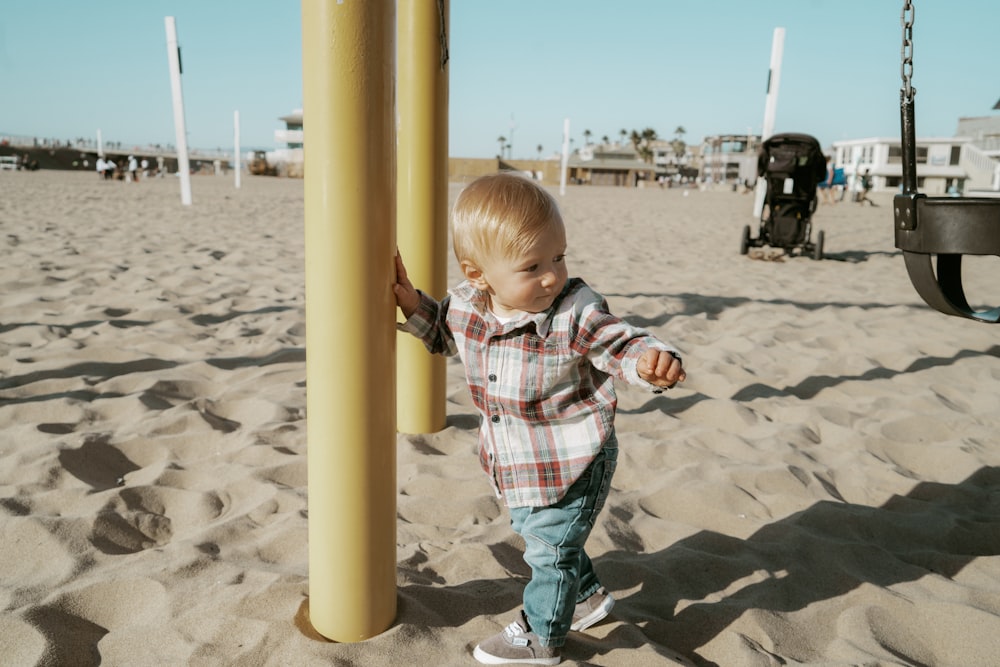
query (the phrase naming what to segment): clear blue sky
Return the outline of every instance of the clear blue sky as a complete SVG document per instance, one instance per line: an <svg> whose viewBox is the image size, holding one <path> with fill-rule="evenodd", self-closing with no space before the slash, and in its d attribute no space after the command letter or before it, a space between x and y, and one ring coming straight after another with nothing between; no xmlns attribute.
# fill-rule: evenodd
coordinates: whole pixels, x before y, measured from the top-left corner
<svg viewBox="0 0 1000 667"><path fill-rule="evenodd" d="M513 157L535 157L540 144L546 156L560 149L563 119L569 117L575 148L583 144L583 130L591 130L593 140L618 139L620 131L650 127L667 139L682 125L689 144L715 133L761 132L774 27L786 30L775 130L813 133L825 147L840 139L898 135L902 0L451 0L450 123L449 152L452 156L493 157L499 150L498 137L513 138ZM243 147L273 148L280 117L302 105L300 3L296 0L4 0L0 16L0 133L58 138L95 137L98 127L106 140L139 143L174 143L164 17L175 16L184 64L183 81L189 146L201 148L231 147L233 110L240 110ZM996 45L1000 14L999 0L915 0L914 63L918 136L954 136L959 116L990 116L1000 95Z"/></svg>

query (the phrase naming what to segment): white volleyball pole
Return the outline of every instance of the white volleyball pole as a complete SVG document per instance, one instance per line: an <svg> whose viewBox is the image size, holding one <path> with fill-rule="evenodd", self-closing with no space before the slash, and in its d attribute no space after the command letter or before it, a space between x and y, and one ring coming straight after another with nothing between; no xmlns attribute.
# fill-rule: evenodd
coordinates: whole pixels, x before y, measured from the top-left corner
<svg viewBox="0 0 1000 667"><path fill-rule="evenodd" d="M774 29L763 126L761 138L762 142L767 140L773 133L780 80L781 65L783 56L783 46L785 31L781 26ZM755 218L759 220L762 212L767 187L765 178L759 176L756 183L753 214Z"/></svg>
<svg viewBox="0 0 1000 667"><path fill-rule="evenodd" d="M103 146L102 134L101 129L97 129L97 156L102 158L104 157Z"/></svg>
<svg viewBox="0 0 1000 667"><path fill-rule="evenodd" d="M168 16L165 21L169 67L170 71L178 166L178 171L180 179L182 205L191 205L190 170L187 147L182 88L180 76L182 71L174 17Z"/></svg>
<svg viewBox="0 0 1000 667"><path fill-rule="evenodd" d="M235 188L238 189L241 187L241 175L240 142L240 125L239 110L234 110L234 157L235 179Z"/></svg>
<svg viewBox="0 0 1000 667"><path fill-rule="evenodd" d="M565 195L566 190L569 148L570 124L570 118L564 119L564 129L562 149L562 155L560 175L560 195Z"/></svg>

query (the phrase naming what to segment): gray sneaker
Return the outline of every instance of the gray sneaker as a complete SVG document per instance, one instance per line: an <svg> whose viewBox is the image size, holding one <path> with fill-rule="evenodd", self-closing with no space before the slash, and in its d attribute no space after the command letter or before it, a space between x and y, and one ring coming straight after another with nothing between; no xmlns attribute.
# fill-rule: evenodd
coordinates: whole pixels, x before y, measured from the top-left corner
<svg viewBox="0 0 1000 667"><path fill-rule="evenodd" d="M615 600L607 590L602 587L590 597L576 605L570 629L574 631L582 631L594 625L607 616L615 604Z"/></svg>
<svg viewBox="0 0 1000 667"><path fill-rule="evenodd" d="M529 630L530 626L522 609L517 619L502 632L484 641L475 648L473 656L481 663L493 665L512 664L557 665L560 661L560 648L542 646L537 635Z"/></svg>

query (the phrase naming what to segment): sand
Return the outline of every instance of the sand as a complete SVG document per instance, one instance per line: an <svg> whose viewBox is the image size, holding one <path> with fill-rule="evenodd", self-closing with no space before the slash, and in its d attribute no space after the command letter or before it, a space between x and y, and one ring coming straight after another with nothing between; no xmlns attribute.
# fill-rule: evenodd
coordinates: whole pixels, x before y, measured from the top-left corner
<svg viewBox="0 0 1000 667"><path fill-rule="evenodd" d="M440 433L398 436L398 616L391 629L356 645L324 642L302 620L308 592L302 182L256 177L236 192L229 177L193 178L194 207L181 207L175 179L103 184L92 173L0 173L0 634L0 665L471 665L471 647L513 619L527 571L504 509L494 499L475 459L476 420L457 362L448 362L448 427ZM623 387L617 424L622 456L610 499L589 543L599 574L620 601L608 621L568 638L564 665L991 665L1000 651L1000 328L938 314L918 300L893 243L889 195L875 194L879 207L820 206L813 223L825 232L827 260L738 253L741 229L752 221L750 197L728 191L572 187L561 200L570 235L569 269L606 294L615 311L682 348L689 376L684 386L659 396ZM973 304L995 306L996 260L967 261L967 286Z"/></svg>

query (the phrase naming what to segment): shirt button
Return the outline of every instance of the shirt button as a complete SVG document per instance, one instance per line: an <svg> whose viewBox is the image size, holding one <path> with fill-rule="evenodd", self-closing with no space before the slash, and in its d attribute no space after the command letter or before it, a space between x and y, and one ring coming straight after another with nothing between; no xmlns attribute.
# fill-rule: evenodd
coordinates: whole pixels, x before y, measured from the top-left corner
<svg viewBox="0 0 1000 667"><path fill-rule="evenodd" d="M495 374L491 374L487 377L490 382L494 382L497 380L497 376Z"/></svg>
<svg viewBox="0 0 1000 667"><path fill-rule="evenodd" d="M499 415L492 415L491 420L493 423L497 423L501 420L500 419Z"/></svg>

